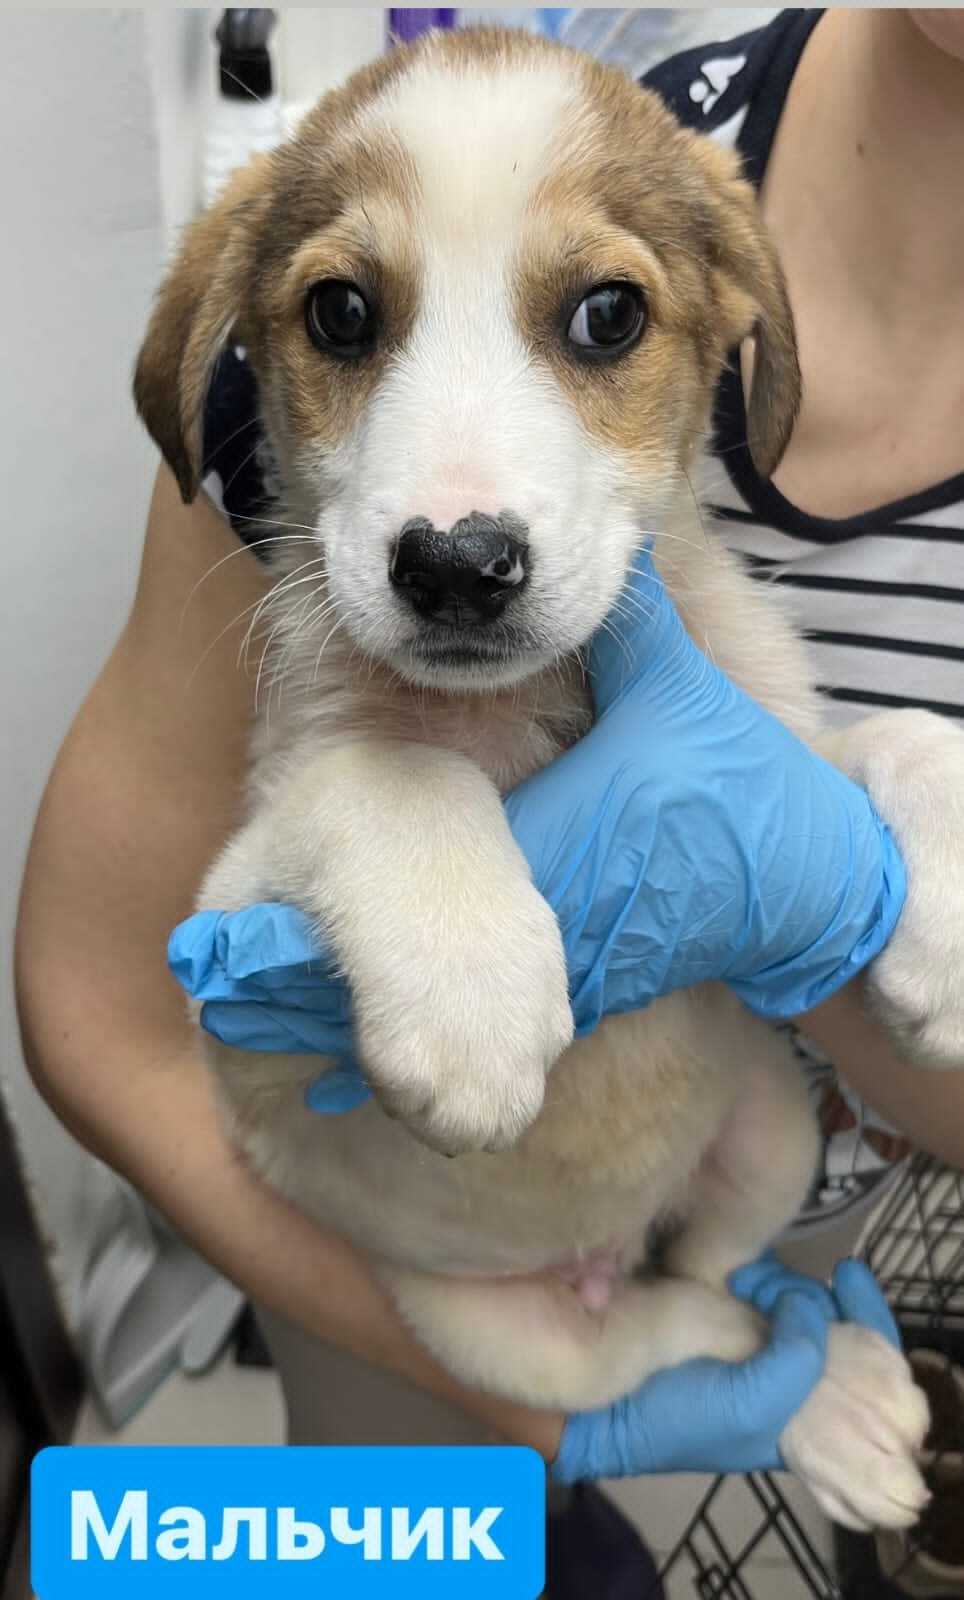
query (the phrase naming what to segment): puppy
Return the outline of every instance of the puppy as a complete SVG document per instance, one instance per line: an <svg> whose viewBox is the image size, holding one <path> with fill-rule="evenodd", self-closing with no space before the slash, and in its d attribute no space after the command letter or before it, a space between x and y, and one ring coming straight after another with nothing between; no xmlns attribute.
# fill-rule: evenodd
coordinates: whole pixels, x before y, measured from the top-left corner
<svg viewBox="0 0 964 1600"><path fill-rule="evenodd" d="M228 910L276 898L313 916L352 984L358 1053L375 1098L345 1118L310 1115L302 1098L319 1060L240 1052L204 1041L234 1137L252 1165L296 1204L367 1251L419 1336L463 1380L530 1403L584 1409L616 1399L658 1368L701 1354L739 1361L761 1345L758 1320L725 1291L727 1273L759 1252L795 1214L815 1165L816 1133L789 1048L718 985L673 995L574 1043L560 933L508 830L499 795L551 760L586 729L591 715L578 653L612 608L644 538L689 629L728 674L809 741L820 731L804 650L776 606L702 529L696 502L711 395L726 354L750 335L756 346L748 435L758 467L772 472L792 428L799 388L792 321L779 269L733 155L681 130L655 97L587 58L522 34L488 31L429 37L370 66L323 100L282 148L252 164L192 230L162 292L137 366L136 402L189 501L199 490L202 406L214 363L228 340L243 341L257 377L267 449L280 490L266 670L270 708L256 735L248 820L209 872L198 904ZM825 748L870 788L900 839L915 887L898 935L874 969L879 1005L927 1059L964 1059L960 972L962 864L950 847L964 797L962 741L933 718L903 713L876 719ZM831 1515L855 1526L910 1524L925 1499L915 1463L927 1416L902 1359L870 1331L835 1326L824 1378L782 1436L782 1453ZM677 1219L664 1275L640 1274L652 1225ZM948 796L947 822L928 822L923 794ZM945 910L940 947L931 928L935 906Z"/></svg>

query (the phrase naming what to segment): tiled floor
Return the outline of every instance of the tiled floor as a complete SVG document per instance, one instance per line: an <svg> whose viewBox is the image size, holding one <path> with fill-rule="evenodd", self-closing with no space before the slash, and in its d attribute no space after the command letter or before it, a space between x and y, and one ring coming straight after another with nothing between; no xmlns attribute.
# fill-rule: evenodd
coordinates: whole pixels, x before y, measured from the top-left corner
<svg viewBox="0 0 964 1600"><path fill-rule="evenodd" d="M89 1398L84 1404L75 1434L75 1444L271 1444L284 1442L285 1422L280 1386L273 1372L238 1367L230 1357L224 1357L203 1377L189 1377L174 1372L119 1434L108 1430Z"/></svg>

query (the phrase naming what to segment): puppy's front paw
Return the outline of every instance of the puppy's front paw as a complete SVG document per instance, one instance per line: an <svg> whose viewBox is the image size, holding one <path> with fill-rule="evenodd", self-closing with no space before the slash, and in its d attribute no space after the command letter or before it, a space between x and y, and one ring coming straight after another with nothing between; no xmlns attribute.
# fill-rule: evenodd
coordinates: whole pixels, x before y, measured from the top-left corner
<svg viewBox="0 0 964 1600"><path fill-rule="evenodd" d="M417 949L374 982L356 988L359 1055L381 1104L425 1143L449 1155L475 1149L498 1150L513 1146L536 1117L543 1103L546 1075L572 1039L573 1026L561 940L553 913L530 883L516 883L510 898L494 897L470 927L454 927L429 956Z"/></svg>
<svg viewBox="0 0 964 1600"><path fill-rule="evenodd" d="M867 788L880 815L890 826L905 861L908 897L889 944L869 968L865 979L869 1003L909 1055L928 1066L964 1066L964 733L944 719L927 712L900 711L872 717L841 734L844 769Z"/></svg>
<svg viewBox="0 0 964 1600"><path fill-rule="evenodd" d="M822 1509L833 1520L857 1530L909 1527L916 1522L929 1496L916 1462L928 1427L928 1405L904 1358L878 1334L854 1324L837 1324L830 1328L824 1376L780 1437L780 1447L786 1465L807 1484Z"/></svg>

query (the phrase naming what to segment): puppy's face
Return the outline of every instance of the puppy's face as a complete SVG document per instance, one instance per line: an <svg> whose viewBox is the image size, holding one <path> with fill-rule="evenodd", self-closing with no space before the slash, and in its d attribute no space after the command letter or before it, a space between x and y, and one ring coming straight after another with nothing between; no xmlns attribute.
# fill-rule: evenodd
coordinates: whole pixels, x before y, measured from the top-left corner
<svg viewBox="0 0 964 1600"><path fill-rule="evenodd" d="M314 528L325 555L334 616L361 650L414 680L445 689L513 682L582 644L608 613L644 536L660 528L701 439L712 389L727 351L751 331L757 338L750 443L763 470L773 470L792 424L798 389L792 329L781 277L731 156L681 131L659 103L616 72L522 34L437 35L368 69L318 107L291 142L244 173L218 207L196 224L161 296L137 371L137 402L189 498L198 488L200 410L214 360L230 336L244 342L257 375L264 419L289 506Z"/></svg>

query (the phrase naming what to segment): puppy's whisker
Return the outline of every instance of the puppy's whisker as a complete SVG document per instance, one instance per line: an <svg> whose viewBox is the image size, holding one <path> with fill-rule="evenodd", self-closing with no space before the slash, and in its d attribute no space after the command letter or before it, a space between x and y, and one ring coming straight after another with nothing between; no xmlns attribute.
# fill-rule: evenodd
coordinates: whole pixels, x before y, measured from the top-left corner
<svg viewBox="0 0 964 1600"><path fill-rule="evenodd" d="M223 64L223 58L219 64L219 71L225 76L232 80L241 87L248 96L259 104L265 104L265 98L260 95L239 77Z"/></svg>
<svg viewBox="0 0 964 1600"><path fill-rule="evenodd" d="M252 618L239 650L239 662L245 654L252 641L255 629L262 613L277 603L280 597L292 588L303 582L318 582L319 573L311 573L310 569L323 564L324 557L316 556L307 562L303 563L281 578L254 604ZM309 573L308 577L302 578L298 576L303 573Z"/></svg>
<svg viewBox="0 0 964 1600"><path fill-rule="evenodd" d="M338 618L323 640L315 659L315 664L312 676L311 687L315 686L320 668L322 658L327 647L331 640L342 626L341 618Z"/></svg>
<svg viewBox="0 0 964 1600"><path fill-rule="evenodd" d="M233 513L233 519L239 521L250 522L254 524L289 529L300 530L313 537L314 541L317 542L318 536L317 528L306 524L285 520L275 517L264 517L239 513ZM270 537L265 542L270 542Z"/></svg>
<svg viewBox="0 0 964 1600"><path fill-rule="evenodd" d="M283 624L280 620L275 625L268 634L259 662L255 687L255 708L258 709L260 702L260 692L263 672L273 641ZM270 692L266 709L266 713L270 708Z"/></svg>
<svg viewBox="0 0 964 1600"><path fill-rule="evenodd" d="M256 456L261 446L260 438L234 470L229 479L222 483L222 500L244 469Z"/></svg>
<svg viewBox="0 0 964 1600"><path fill-rule="evenodd" d="M648 615L653 616L658 615L658 607L652 599L630 588L624 588L617 598L621 602L636 606ZM649 575L635 568L630 570L634 576L645 580ZM659 586L660 580L655 579L655 585Z"/></svg>
<svg viewBox="0 0 964 1600"><path fill-rule="evenodd" d="M703 507L700 498L695 489L688 471L684 469L683 475L693 503L697 522L705 545L709 543L708 536L703 517Z"/></svg>
<svg viewBox="0 0 964 1600"><path fill-rule="evenodd" d="M319 613L334 604L323 579L319 581L316 574L297 581L312 585L309 593L290 603L286 597L284 608L278 607L272 608L280 611L278 626L286 634L285 652L292 650L302 633L317 617Z"/></svg>
<svg viewBox="0 0 964 1600"><path fill-rule="evenodd" d="M651 583L656 588L660 587L661 582L660 575L651 571L635 565L631 565L627 570L629 574L638 577L644 581Z"/></svg>
<svg viewBox="0 0 964 1600"><path fill-rule="evenodd" d="M260 545L277 543L283 541L314 543L305 536L285 535L276 538L268 537L240 544L237 549L230 551L216 562L199 578L190 591L184 604L179 621L182 626L188 609L197 592L208 579L226 564Z"/></svg>
<svg viewBox="0 0 964 1600"><path fill-rule="evenodd" d="M307 582L324 581L327 573L310 570L325 567L325 557L315 556L283 575L272 585L267 597L269 604L276 605L291 590ZM307 577L300 576L307 573Z"/></svg>
<svg viewBox="0 0 964 1600"><path fill-rule="evenodd" d="M649 604L640 597L629 591L624 591L614 603L612 610L625 617L628 622L653 622L658 614L657 608Z"/></svg>
<svg viewBox="0 0 964 1600"><path fill-rule="evenodd" d="M601 631L613 639L624 655L628 667L631 671L635 665L632 653L625 639L608 619L604 619L600 626Z"/></svg>
<svg viewBox="0 0 964 1600"><path fill-rule="evenodd" d="M665 530L658 530L646 529L646 539L651 539L654 543L668 541L682 544L688 547L693 547L694 541L682 535Z"/></svg>
<svg viewBox="0 0 964 1600"><path fill-rule="evenodd" d="M300 605L300 599L295 602L292 598L296 590L306 585L312 585L310 598L323 592L327 593L327 573L323 571L311 571L305 569L319 566L319 562L310 562L298 568L284 580L279 583L272 592L266 610L272 613L279 613L282 624L291 614L293 609Z"/></svg>
<svg viewBox="0 0 964 1600"><path fill-rule="evenodd" d="M260 643L266 636L262 633L256 633L256 619L252 619L241 645L238 656L238 666L243 663L246 673L250 667L250 649L256 643ZM269 625L267 637L270 638L274 630Z"/></svg>
<svg viewBox="0 0 964 1600"><path fill-rule="evenodd" d="M295 659L305 637L334 613L337 604L323 586L314 588L291 608L286 607L277 624L277 631L281 636L281 642L276 653L278 664Z"/></svg>
<svg viewBox="0 0 964 1600"><path fill-rule="evenodd" d="M267 594L252 602L229 620L219 631L211 642L207 645L193 668L188 681L188 688L192 685L197 674L208 657L226 635L239 625L248 614L262 609L278 587L276 584ZM252 622L242 639L236 660L236 666L240 667L247 646L250 642L251 629L256 623L257 618L252 618ZM183 628L185 617L183 611L179 624ZM299 567L296 572L304 569Z"/></svg>
<svg viewBox="0 0 964 1600"><path fill-rule="evenodd" d="M301 637L313 627L324 621L336 608L337 602L325 591L319 604L311 605L321 591L316 589L298 606L301 613L291 630L285 646L286 651L292 651ZM291 617L285 617L286 624L291 621ZM306 611L306 607L312 608Z"/></svg>
<svg viewBox="0 0 964 1600"><path fill-rule="evenodd" d="M263 420L260 416L256 415L245 421L238 427L225 439L221 441L210 457L206 458L202 464L201 471L203 477L216 470L215 461L220 452L247 430L257 425L263 427Z"/></svg>
<svg viewBox="0 0 964 1600"><path fill-rule="evenodd" d="M278 675L284 676L289 664L293 662L301 639L314 628L322 624L332 615L336 608L336 603L327 595L321 603L312 607L312 603L318 591L316 590L301 603L301 609L304 614L299 617L279 653L276 671ZM291 618L286 618L283 626L287 626Z"/></svg>

